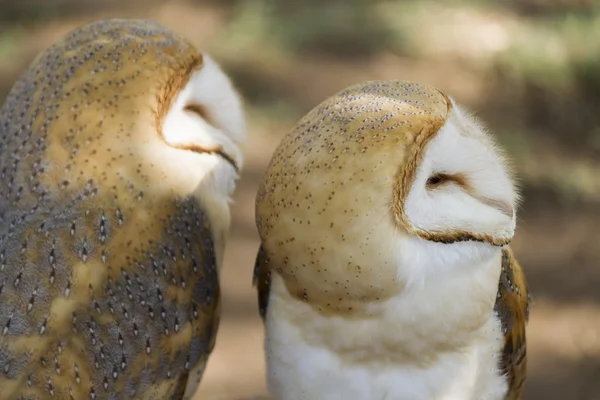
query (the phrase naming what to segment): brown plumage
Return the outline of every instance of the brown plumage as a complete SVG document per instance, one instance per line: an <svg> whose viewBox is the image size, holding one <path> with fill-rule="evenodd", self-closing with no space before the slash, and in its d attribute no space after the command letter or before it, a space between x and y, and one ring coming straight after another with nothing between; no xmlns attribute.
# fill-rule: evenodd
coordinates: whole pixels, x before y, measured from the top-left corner
<svg viewBox="0 0 600 400"><path fill-rule="evenodd" d="M191 396L201 376L204 364L214 346L219 322L219 288L217 262L222 254L223 224L209 207L212 194L198 183L184 165L178 174L172 173L178 158L199 162L210 155L191 154L189 150L169 146L162 136L162 123L174 100L193 74L204 67L203 56L189 42L157 23L138 20L99 21L77 29L40 54L16 82L0 112L0 367L0 399L179 399Z"/></svg>
<svg viewBox="0 0 600 400"><path fill-rule="evenodd" d="M509 391L506 400L518 400L522 398L526 380L527 366L526 326L529 318L529 304L530 296L525 276L520 265L513 256L511 249L507 245L502 252L502 270L499 282L497 298L494 309L500 315L504 337L504 343L501 364L501 369L507 376L509 384Z"/></svg>
<svg viewBox="0 0 600 400"><path fill-rule="evenodd" d="M256 199L256 224L262 241L253 269L260 314L264 321L268 387L278 399L322 398L351 400L366 398L424 399L459 398L470 399L520 399L526 376L525 327L528 316L528 293L523 272L507 247L514 236L518 198L506 161L491 135L451 98L436 88L416 83L392 80L365 82L351 86L323 101L301 119L279 144L260 184Z"/></svg>

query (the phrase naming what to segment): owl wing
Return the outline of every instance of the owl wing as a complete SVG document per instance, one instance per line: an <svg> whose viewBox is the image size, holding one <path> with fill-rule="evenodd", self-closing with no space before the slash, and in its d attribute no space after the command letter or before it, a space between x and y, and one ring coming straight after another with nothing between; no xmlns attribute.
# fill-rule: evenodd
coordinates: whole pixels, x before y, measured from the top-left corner
<svg viewBox="0 0 600 400"><path fill-rule="evenodd" d="M171 265L167 266L175 273L161 271L170 280L164 290L177 305L173 308L180 320L174 319L175 324L179 323L181 327L165 325L165 329L171 328L170 334L165 332L162 339L163 352L173 353L170 369L176 381L173 390L168 398L172 400L188 400L193 398L202 379L207 361L214 348L220 321L220 288L217 264L217 256L211 229L211 222L204 206L193 197L177 202L176 210L169 218L171 224L164 229L164 235L159 243L165 247L167 258L171 258Z"/></svg>
<svg viewBox="0 0 600 400"><path fill-rule="evenodd" d="M527 359L526 338L526 327L529 317L529 305L530 297L526 280L523 270L509 247L504 247L502 254L502 266L497 297L495 305L495 311L500 318L504 337L504 342L501 360L501 371L507 377L509 387L506 400L517 400L522 398L526 380Z"/></svg>
<svg viewBox="0 0 600 400"><path fill-rule="evenodd" d="M202 376L206 361L214 347L219 323L220 295L215 253L208 217L196 199L188 199L161 203L156 216L137 219L134 210L122 209L123 223L115 209L71 206L55 212L56 217L33 214L14 226L6 224L0 227L0 366L0 399L25 398L49 398L55 393L58 398L94 398L98 400L121 397L180 400L192 398Z"/></svg>
<svg viewBox="0 0 600 400"><path fill-rule="evenodd" d="M259 248L255 262L253 277L253 286L256 286L258 299L259 313L264 322L267 310L270 291L271 277L271 272L269 266L269 261L266 253L262 245Z"/></svg>

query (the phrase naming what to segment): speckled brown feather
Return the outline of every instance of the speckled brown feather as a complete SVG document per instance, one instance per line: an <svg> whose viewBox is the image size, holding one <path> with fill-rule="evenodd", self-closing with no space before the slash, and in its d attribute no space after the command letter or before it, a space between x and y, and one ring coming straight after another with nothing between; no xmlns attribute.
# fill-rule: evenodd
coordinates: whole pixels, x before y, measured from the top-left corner
<svg viewBox="0 0 600 400"><path fill-rule="evenodd" d="M426 240L447 243L462 241L483 241L498 246L505 246L510 239L462 231L440 232L421 231L410 224L404 212L404 203L427 144L445 122L452 109L451 100L437 89L414 83L398 81L373 81L352 86L329 98L309 112L281 142L275 151L258 190L256 201L256 223L261 239L261 245L256 258L253 281L257 291L260 316L266 318L272 274L280 275L289 294L320 312L349 318L364 304L383 301L400 293L403 282L398 282L394 258L384 258L394 253L380 247L385 238L377 237L392 232L396 235L415 234ZM503 274L500 280L496 307L506 331L502 368L507 372L511 399L518 399L525 379L525 324L527 317L527 291L523 273L512 257L505 258ZM342 265L338 264L339 254L352 261ZM513 286L506 285L508 270ZM379 265L373 266L371 260L376 257ZM369 211L358 214L357 209Z"/></svg>
<svg viewBox="0 0 600 400"><path fill-rule="evenodd" d="M507 377L509 388L506 400L518 400L522 398L526 381L527 361L526 327L529 317L529 304L530 296L524 272L514 257L509 247L504 247L502 254L502 270L500 278L497 299L495 305L495 312L499 315L504 335L504 343L501 361L501 370Z"/></svg>
<svg viewBox="0 0 600 400"><path fill-rule="evenodd" d="M283 139L275 151L258 191L256 201L256 222L266 253L278 267L276 272L283 276L290 293L300 299L307 299L322 312L346 312L354 310L366 301L383 301L399 291L394 268L375 268L361 254L355 254L355 262L343 267L348 269L347 279L344 283L336 280L337 270L311 268L323 262L325 253L334 258L339 246L353 246L354 250L346 248L349 252L357 251L348 232L341 230L345 224L335 220L355 219L357 226L368 225L368 218L381 219L392 227L398 225L409 231L414 230L402 212L397 214L398 201L403 202L406 195L401 186L413 179L414 171L426 144L444 122L451 107L448 98L435 88L401 81L371 81L352 86L329 98L309 112ZM311 236L315 229L330 230L333 238L328 247L316 243L310 248L295 249L298 235ZM373 216L356 215L355 205L371 205ZM277 259L276 254L303 254L294 260ZM386 288L363 284L373 279L386 283ZM377 246L375 231L369 242L360 246L373 248ZM360 157L361 169L348 166ZM374 183L371 178L375 169L380 182ZM316 213L320 218L307 218ZM344 214L330 210L344 210ZM331 190L321 190L324 186Z"/></svg>
<svg viewBox="0 0 600 400"><path fill-rule="evenodd" d="M0 112L0 367L0 399L111 399L122 398L159 399L180 398L192 367L205 361L213 347L219 319L219 288L210 222L198 198L160 186L165 174L158 160L141 153L141 144L162 143L158 125L177 91L185 84L191 71L202 66L202 56L188 42L156 23L132 20L100 21L81 28L39 55L28 70L17 80Z"/></svg>

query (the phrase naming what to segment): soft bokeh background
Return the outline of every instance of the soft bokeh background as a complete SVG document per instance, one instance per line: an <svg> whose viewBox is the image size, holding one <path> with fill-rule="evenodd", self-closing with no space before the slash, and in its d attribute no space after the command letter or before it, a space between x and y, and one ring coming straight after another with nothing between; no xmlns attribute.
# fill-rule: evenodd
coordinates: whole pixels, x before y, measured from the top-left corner
<svg viewBox="0 0 600 400"><path fill-rule="evenodd" d="M263 331L250 281L258 239L254 222L254 199L257 183L277 142L303 114L329 96L351 84L366 80L400 78L436 85L478 114L500 139L512 157L525 194L514 248L527 273L534 299L528 334L530 368L525 399L600 399L600 93L600 2L596 0L466 0L462 1L262 0L160 0L0 0L0 98L4 98L19 73L39 52L73 28L95 19L110 17L140 17L154 19L189 37L198 47L212 54L230 75L246 100L249 125L246 166L235 196L234 219L223 273L224 315L216 346L197 399L249 400L266 398L262 344Z"/></svg>

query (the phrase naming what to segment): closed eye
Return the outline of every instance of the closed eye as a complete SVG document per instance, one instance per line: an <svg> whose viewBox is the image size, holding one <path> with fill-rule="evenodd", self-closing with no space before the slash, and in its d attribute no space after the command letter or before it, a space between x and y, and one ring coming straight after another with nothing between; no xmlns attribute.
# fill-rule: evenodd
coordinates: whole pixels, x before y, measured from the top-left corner
<svg viewBox="0 0 600 400"><path fill-rule="evenodd" d="M235 170L239 173L239 167L233 158L228 155L220 146L216 148L204 147L194 144L188 144L182 143L180 144L171 144L173 147L190 151L202 154L216 154L232 165ZM216 127L212 120L208 109L202 105L194 104L190 104L185 107L184 110L198 115L211 126Z"/></svg>
<svg viewBox="0 0 600 400"><path fill-rule="evenodd" d="M429 178L426 183L426 185L430 187L433 186L439 185L444 179L445 181L445 176L441 174L437 174L430 177Z"/></svg>
<svg viewBox="0 0 600 400"><path fill-rule="evenodd" d="M465 189L469 187L466 179L463 175L459 174L453 174L437 173L430 176L427 180L426 185L427 189L434 189L442 185L449 183L453 183L457 184Z"/></svg>

